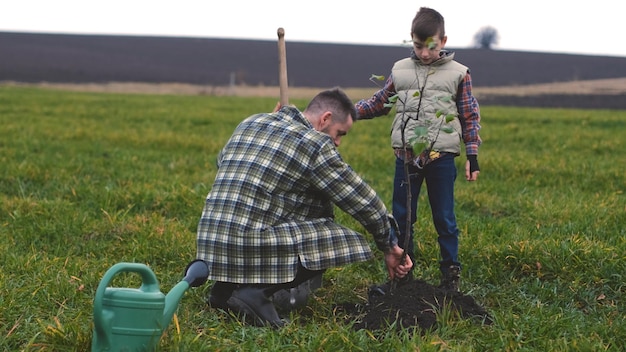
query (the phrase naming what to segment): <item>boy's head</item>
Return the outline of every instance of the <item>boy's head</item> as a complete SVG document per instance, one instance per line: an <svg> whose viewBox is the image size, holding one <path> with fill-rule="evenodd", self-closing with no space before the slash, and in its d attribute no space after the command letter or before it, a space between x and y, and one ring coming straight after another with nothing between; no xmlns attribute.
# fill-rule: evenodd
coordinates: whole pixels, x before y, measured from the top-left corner
<svg viewBox="0 0 626 352"><path fill-rule="evenodd" d="M445 36L445 25L443 16L440 13L433 9L425 7L421 7L414 18L412 24L411 33L413 37L423 41L425 41L430 37L438 36L442 40Z"/></svg>
<svg viewBox="0 0 626 352"><path fill-rule="evenodd" d="M425 7L421 7L414 18L412 23L411 34L415 53L424 64L429 64L435 61L439 58L439 53L444 47L447 40L445 33L445 25L443 16L435 10Z"/></svg>

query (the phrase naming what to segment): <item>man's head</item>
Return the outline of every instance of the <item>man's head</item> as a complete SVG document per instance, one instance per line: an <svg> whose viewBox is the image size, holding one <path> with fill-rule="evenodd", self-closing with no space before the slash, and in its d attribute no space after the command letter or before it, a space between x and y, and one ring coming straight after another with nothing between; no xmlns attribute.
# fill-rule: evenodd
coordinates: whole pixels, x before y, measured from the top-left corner
<svg viewBox="0 0 626 352"><path fill-rule="evenodd" d="M444 47L447 40L445 33L445 25L443 16L435 10L425 7L421 7L414 18L412 23L411 34L415 53L424 64L430 64L438 59L440 52Z"/></svg>
<svg viewBox="0 0 626 352"><path fill-rule="evenodd" d="M335 88L323 91L314 97L303 112L304 116L308 119L316 130L328 134L333 140L335 145L339 146L342 137L347 134L352 126L353 122L357 120L357 113L354 104L348 96L340 88L336 87Z"/></svg>

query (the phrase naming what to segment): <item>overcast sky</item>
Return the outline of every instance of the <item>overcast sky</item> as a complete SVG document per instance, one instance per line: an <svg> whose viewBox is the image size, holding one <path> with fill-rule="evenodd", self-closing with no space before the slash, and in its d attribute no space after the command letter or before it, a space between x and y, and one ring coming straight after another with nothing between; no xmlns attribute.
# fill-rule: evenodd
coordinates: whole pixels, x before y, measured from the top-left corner
<svg viewBox="0 0 626 352"><path fill-rule="evenodd" d="M0 31L93 34L175 36L276 40L278 27L284 27L287 41L399 45L410 38L411 21L420 6L433 7L445 17L449 48L467 48L472 46L474 35L483 27L490 26L496 29L500 38L494 49L617 56L626 57L626 41L622 36L626 30L621 0L599 0L584 2L557 0L530 0L513 2L500 0L443 1L323 0L310 1L284 0L149 0L5 0L0 3Z"/></svg>

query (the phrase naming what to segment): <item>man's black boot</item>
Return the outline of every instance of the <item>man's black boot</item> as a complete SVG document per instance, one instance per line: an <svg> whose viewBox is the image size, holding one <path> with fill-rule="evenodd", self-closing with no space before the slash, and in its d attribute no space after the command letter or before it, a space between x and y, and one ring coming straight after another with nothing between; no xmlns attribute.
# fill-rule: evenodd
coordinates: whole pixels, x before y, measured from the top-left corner
<svg viewBox="0 0 626 352"><path fill-rule="evenodd" d="M238 285L234 283L224 282L217 281L212 287L208 296L206 303L212 308L216 309L229 310L228 306L227 301L230 297Z"/></svg>
<svg viewBox="0 0 626 352"><path fill-rule="evenodd" d="M231 296L227 301L228 307L234 311L252 318L256 324L260 325L276 327L281 327L285 325L285 321L280 318L270 298L273 293L272 287L255 285L245 285L234 290Z"/></svg>

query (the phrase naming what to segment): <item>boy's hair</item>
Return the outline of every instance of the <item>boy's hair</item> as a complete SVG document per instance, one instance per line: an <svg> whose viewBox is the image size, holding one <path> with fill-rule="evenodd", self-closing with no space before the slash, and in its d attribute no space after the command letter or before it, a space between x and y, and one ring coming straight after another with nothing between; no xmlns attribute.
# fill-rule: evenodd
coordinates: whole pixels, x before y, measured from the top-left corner
<svg viewBox="0 0 626 352"><path fill-rule="evenodd" d="M434 37L437 33L441 40L445 35L445 25L443 16L440 13L433 9L425 7L421 7L414 18L412 24L411 33L421 41L425 41L430 37Z"/></svg>
<svg viewBox="0 0 626 352"><path fill-rule="evenodd" d="M358 118L357 111L354 104L344 91L337 87L323 91L317 94L310 102L304 111L315 113L323 113L324 111L328 111L332 112L333 120L336 122L342 123L346 121L348 113L354 122L356 122Z"/></svg>

